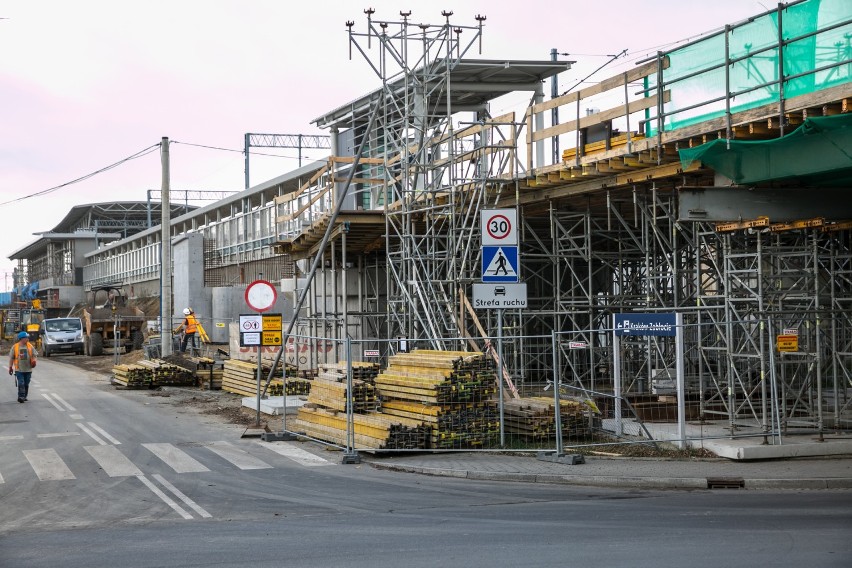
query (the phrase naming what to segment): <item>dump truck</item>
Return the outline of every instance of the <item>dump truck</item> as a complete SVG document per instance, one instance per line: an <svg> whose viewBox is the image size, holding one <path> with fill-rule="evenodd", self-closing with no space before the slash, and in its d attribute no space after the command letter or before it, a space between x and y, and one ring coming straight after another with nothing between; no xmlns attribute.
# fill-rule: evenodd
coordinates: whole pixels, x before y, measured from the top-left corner
<svg viewBox="0 0 852 568"><path fill-rule="evenodd" d="M82 313L85 353L89 356L101 356L104 352L104 348L123 349L127 352L142 348L144 341L144 332L147 320L143 311L127 305L127 300L120 285L102 285L91 288L91 301Z"/></svg>

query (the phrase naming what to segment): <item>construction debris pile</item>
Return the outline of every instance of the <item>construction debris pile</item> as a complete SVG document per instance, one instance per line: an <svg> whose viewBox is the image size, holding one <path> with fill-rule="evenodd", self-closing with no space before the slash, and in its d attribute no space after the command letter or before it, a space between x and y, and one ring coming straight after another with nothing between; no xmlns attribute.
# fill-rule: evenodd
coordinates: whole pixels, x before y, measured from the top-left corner
<svg viewBox="0 0 852 568"><path fill-rule="evenodd" d="M113 369L113 384L128 388L155 388L161 386L189 386L194 385L196 380L193 373L181 367L160 359L141 360L136 363L115 365Z"/></svg>

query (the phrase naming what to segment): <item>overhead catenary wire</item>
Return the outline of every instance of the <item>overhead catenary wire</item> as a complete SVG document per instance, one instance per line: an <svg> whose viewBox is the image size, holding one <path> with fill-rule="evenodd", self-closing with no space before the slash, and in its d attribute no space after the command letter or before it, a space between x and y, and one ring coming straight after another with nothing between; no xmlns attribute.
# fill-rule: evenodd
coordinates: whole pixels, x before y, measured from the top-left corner
<svg viewBox="0 0 852 568"><path fill-rule="evenodd" d="M135 159L140 158L157 150L161 144L157 143L135 153L114 163L84 175L80 177L58 185L5 201L0 202L0 206L8 205L29 199L46 195L64 188L89 179L95 176L113 169ZM183 144L183 145L243 154L245 150L232 149L207 145L176 141L172 141L171 144ZM253 155L273 157L289 159L299 159L295 156L254 152L249 153Z"/></svg>
<svg viewBox="0 0 852 568"><path fill-rule="evenodd" d="M160 143L158 143L139 151L132 155L100 169L80 177L53 187L38 191L33 193L9 200L0 203L1 206L19 202L36 197L42 196L88 179L112 169L127 162L144 156L155 151L160 147Z"/></svg>
<svg viewBox="0 0 852 568"><path fill-rule="evenodd" d="M245 154L245 150L241 149L234 149L200 144L176 141L172 141L171 144L181 144L186 146L190 146L209 149ZM290 159L299 159L299 157L279 154L272 154L259 152L249 151L250 155L274 157Z"/></svg>

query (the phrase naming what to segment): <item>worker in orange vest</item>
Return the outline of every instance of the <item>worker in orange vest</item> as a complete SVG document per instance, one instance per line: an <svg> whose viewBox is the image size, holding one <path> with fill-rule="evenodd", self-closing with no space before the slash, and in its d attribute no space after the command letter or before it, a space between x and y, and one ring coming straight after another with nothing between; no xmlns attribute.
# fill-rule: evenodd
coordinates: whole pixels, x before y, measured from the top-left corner
<svg viewBox="0 0 852 568"><path fill-rule="evenodd" d="M194 315L194 311L190 308L185 308L183 311L185 318L175 331L177 333L183 329L184 333L183 339L182 339L180 351L185 353L188 342L191 340L193 349L197 349L196 340L196 335L198 327L198 321Z"/></svg>
<svg viewBox="0 0 852 568"><path fill-rule="evenodd" d="M26 331L22 331L17 336L18 340L12 347L9 354L9 375L15 374L16 380L16 384L18 388L18 396L17 401L20 403L26 402L32 371L36 366L36 350L29 342L29 335Z"/></svg>

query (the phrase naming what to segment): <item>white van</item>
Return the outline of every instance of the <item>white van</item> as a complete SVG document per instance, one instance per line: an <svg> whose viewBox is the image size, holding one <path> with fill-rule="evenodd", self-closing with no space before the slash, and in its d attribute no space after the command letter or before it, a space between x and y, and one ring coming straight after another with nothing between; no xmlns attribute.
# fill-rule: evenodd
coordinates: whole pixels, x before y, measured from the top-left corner
<svg viewBox="0 0 852 568"><path fill-rule="evenodd" d="M83 330L81 318L53 318L51 319L45 319L42 324L43 336L43 354L46 358L55 353L66 352L71 352L81 355L84 353Z"/></svg>

